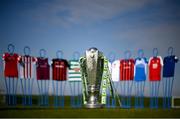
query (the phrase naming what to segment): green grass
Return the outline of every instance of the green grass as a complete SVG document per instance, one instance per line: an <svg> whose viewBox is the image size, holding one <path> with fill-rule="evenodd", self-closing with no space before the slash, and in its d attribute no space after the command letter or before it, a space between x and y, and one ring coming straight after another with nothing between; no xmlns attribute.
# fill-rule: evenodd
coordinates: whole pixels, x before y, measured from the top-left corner
<svg viewBox="0 0 180 119"><path fill-rule="evenodd" d="M150 109L149 106L149 100L147 97L145 100L145 108L141 109L137 109L133 108L129 109L117 108L112 108L106 109L108 108L96 109L92 109L80 108L74 109L76 108L71 108L69 102L70 104L70 98L68 97L65 98L65 107L63 108L54 108L53 103L53 97L50 97L50 106L48 107L43 107L37 106L37 101L38 97L37 96L33 96L33 103L34 103L32 107L23 107L21 104L21 98L22 97L18 96L18 105L14 107L11 107L1 103L0 106L0 116L1 118L6 117L14 117L18 118L23 117L23 118L28 117L64 117L69 118L73 117L82 118L88 117L90 118L97 117L106 118L125 117L162 117L160 118L167 117L171 118L174 117L180 117L180 109L164 109L161 107L158 109ZM159 99L160 101L159 105L161 106L162 104L162 99ZM134 102L134 99L132 99L132 102Z"/></svg>

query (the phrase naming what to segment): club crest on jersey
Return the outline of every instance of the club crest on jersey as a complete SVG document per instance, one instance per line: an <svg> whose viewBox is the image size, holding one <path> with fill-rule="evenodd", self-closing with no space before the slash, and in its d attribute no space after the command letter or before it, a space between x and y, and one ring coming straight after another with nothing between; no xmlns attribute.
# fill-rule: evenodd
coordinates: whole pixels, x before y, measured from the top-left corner
<svg viewBox="0 0 180 119"><path fill-rule="evenodd" d="M54 67L59 68L64 68L64 65L57 65Z"/></svg>
<svg viewBox="0 0 180 119"><path fill-rule="evenodd" d="M156 69L158 66L157 62L156 64L153 64L153 69Z"/></svg>

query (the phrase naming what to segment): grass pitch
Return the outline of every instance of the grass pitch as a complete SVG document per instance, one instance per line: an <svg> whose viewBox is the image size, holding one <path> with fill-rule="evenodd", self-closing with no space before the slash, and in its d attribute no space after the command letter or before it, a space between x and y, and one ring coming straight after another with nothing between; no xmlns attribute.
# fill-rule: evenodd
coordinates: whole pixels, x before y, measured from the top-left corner
<svg viewBox="0 0 180 119"><path fill-rule="evenodd" d="M70 97L65 97L65 107L63 108L55 108L53 105L53 97L50 97L49 101L50 105L51 106L45 107L36 105L38 104L38 98L37 96L33 96L33 105L30 107L26 106L22 106L21 101L21 96L18 96L18 105L13 107L14 106L8 106L2 103L0 105L0 116L1 118L8 117L12 118L13 117L20 118L39 117L48 118L48 117L52 118L55 117L74 118L95 118L93 117L100 118L117 118L121 117L125 118L132 117L138 117L136 118L142 117L144 118L147 117L155 118L153 117L162 118L166 117L173 118L180 117L180 109L163 109L162 106L162 99L159 99L159 108L157 109L150 109L149 106L149 98L145 98L145 108L141 109L136 109L132 107L133 108L128 109L124 109L119 107L115 108L111 108L91 109L87 109L83 107L81 108L72 108L70 105ZM132 101L132 105L134 101L134 99L133 98ZM2 95L1 98L2 100Z"/></svg>

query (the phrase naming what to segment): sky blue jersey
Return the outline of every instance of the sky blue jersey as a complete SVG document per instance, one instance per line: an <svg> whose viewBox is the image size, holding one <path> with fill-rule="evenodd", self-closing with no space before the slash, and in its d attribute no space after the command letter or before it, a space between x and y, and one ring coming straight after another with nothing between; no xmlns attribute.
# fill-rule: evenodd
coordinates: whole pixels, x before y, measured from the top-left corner
<svg viewBox="0 0 180 119"><path fill-rule="evenodd" d="M142 81L146 80L147 70L147 66L148 62L146 58L137 58L135 59L134 74L134 80L137 81Z"/></svg>

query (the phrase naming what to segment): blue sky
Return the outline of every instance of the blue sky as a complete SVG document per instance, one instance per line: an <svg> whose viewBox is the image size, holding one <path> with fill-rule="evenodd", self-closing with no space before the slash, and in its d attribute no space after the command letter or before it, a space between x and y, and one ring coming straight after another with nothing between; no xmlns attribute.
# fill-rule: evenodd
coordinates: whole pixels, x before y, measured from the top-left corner
<svg viewBox="0 0 180 119"><path fill-rule="evenodd" d="M180 57L180 1L178 0L0 0L0 52L1 56L7 49L7 45L12 42L16 47L15 51L20 54L23 54L23 48L27 45L32 49L31 54L35 56L39 56L39 49L43 48L47 50L47 56L51 59L56 56L56 51L60 50L64 51L64 58L71 59L73 51L77 51L83 54L85 50L92 46L96 47L107 55L112 51L116 53L116 59L123 58L125 50L131 50L133 58L137 57L137 50L141 48L145 50L145 55L148 59L152 54L152 49L157 47L159 51L159 55L163 57L167 55L167 50L170 45L174 48L174 54ZM180 74L177 74L180 70L179 62L176 66L176 80L173 91L175 95L180 95L179 89L180 79ZM2 61L1 66L2 68Z"/></svg>

